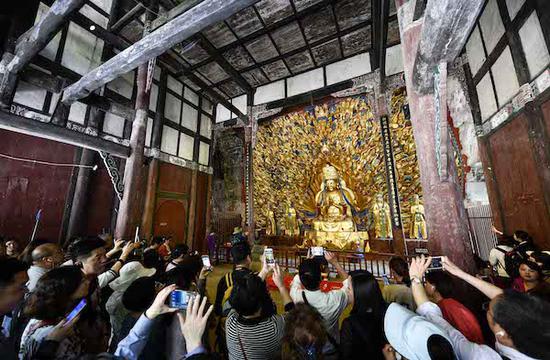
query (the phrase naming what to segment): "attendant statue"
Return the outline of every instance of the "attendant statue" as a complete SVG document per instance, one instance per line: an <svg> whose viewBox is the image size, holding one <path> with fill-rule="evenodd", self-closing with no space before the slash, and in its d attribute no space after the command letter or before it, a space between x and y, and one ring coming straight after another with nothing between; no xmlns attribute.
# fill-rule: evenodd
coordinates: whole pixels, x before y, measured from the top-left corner
<svg viewBox="0 0 550 360"><path fill-rule="evenodd" d="M424 206L420 204L419 196L415 194L413 197L413 205L411 205L411 218L409 236L412 239L427 239L427 231L424 210Z"/></svg>
<svg viewBox="0 0 550 360"><path fill-rule="evenodd" d="M375 202L372 208L372 212L374 221L374 225L375 233L376 238L392 238L392 227L391 220L390 209L389 205L385 202L382 194L377 194Z"/></svg>
<svg viewBox="0 0 550 360"><path fill-rule="evenodd" d="M352 210L355 206L356 198L354 193L346 187L346 183L339 175L337 169L333 166L328 164L323 167L323 180L321 186L321 190L316 194L315 199L317 210L317 216L313 223L314 230L328 232L346 231L351 232L356 231L356 227L353 219Z"/></svg>
<svg viewBox="0 0 550 360"><path fill-rule="evenodd" d="M268 223L267 225L266 234L270 236L274 236L277 235L277 230L275 216L273 211L271 210L269 210L267 216Z"/></svg>
<svg viewBox="0 0 550 360"><path fill-rule="evenodd" d="M292 205L287 206L286 217L286 221L285 234L291 236L297 236L300 234L300 230L298 221L297 217L297 213L295 209Z"/></svg>

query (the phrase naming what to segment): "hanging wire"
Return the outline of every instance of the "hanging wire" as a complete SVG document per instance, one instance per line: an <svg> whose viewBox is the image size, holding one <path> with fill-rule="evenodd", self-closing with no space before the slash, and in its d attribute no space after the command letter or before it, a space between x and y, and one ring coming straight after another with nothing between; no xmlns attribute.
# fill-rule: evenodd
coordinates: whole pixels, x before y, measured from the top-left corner
<svg viewBox="0 0 550 360"><path fill-rule="evenodd" d="M83 165L79 164L59 163L51 162L32 159L22 158L0 153L0 157L12 160L44 165L62 167L68 167L87 168L93 170L91 171L96 171L98 167L98 165Z"/></svg>

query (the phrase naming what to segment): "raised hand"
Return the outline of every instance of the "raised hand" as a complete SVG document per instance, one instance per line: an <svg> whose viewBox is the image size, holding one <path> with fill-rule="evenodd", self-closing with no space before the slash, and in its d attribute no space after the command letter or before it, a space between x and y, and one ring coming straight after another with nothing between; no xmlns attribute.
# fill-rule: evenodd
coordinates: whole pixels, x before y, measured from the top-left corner
<svg viewBox="0 0 550 360"><path fill-rule="evenodd" d="M80 314L79 314L69 321L64 318L60 321L46 337L47 340L51 340L53 341L60 342L66 338L74 332L74 327L80 318Z"/></svg>
<svg viewBox="0 0 550 360"><path fill-rule="evenodd" d="M280 268L278 264L275 264L273 268L274 272L274 273L272 277L275 284L279 289L285 287L284 282L284 275Z"/></svg>
<svg viewBox="0 0 550 360"><path fill-rule="evenodd" d="M458 276L460 275L465 272L461 269L450 260L447 256L443 256L442 259L443 269L453 275Z"/></svg>
<svg viewBox="0 0 550 360"><path fill-rule="evenodd" d="M182 313L178 313L178 317L181 330L186 342L187 351L188 353L201 346L202 344L202 339L207 323L209 317L213 310L213 306L211 304L206 312L204 312L206 305L207 298L203 297L201 303L201 296L197 296L197 297L189 299L188 308L187 306L185 318Z"/></svg>
<svg viewBox="0 0 550 360"><path fill-rule="evenodd" d="M166 300L170 293L176 289L176 285L174 284L166 287L159 292L156 297L153 303L145 313L145 316L151 320L162 314L173 312L177 311L177 308L171 308L165 304Z"/></svg>
<svg viewBox="0 0 550 360"><path fill-rule="evenodd" d="M422 279L426 271L430 265L433 258L429 257L425 258L423 254L421 257L419 257L413 258L411 264L409 268L409 273L411 278L415 277L419 279Z"/></svg>
<svg viewBox="0 0 550 360"><path fill-rule="evenodd" d="M338 262L337 256L333 253L329 251L325 250L324 255L325 259L330 263L333 264Z"/></svg>

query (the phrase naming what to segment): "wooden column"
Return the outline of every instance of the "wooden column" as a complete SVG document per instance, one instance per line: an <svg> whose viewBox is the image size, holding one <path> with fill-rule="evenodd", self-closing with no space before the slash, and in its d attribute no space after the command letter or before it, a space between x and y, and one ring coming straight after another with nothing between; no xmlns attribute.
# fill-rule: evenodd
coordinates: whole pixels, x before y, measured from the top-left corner
<svg viewBox="0 0 550 360"><path fill-rule="evenodd" d="M141 221L141 227L143 236L147 239L151 238L154 234L153 233L153 227L154 213L156 201L156 193L158 184L159 172L159 160L155 158L152 158L149 164L147 180L147 187L145 197L145 202L143 211L143 215Z"/></svg>
<svg viewBox="0 0 550 360"><path fill-rule="evenodd" d="M89 191L89 185L90 183L92 170L88 168L79 168L71 208L69 222L65 240L67 240L74 236L84 235L82 232L86 221L85 217ZM96 153L94 150L87 149L83 149L80 161L80 165L93 166L95 161Z"/></svg>
<svg viewBox="0 0 550 360"><path fill-rule="evenodd" d="M186 241L187 245L192 248L194 244L194 236L196 215L197 191L197 187L198 171L196 168L192 170L190 192L189 200L188 219L188 223Z"/></svg>
<svg viewBox="0 0 550 360"><path fill-rule="evenodd" d="M162 128L163 123L167 83L167 75L166 71L162 71L160 78L160 82L158 92L157 106L155 110L156 114L153 123L153 128L151 138L151 148L153 156L149 165L146 194L143 214L141 222L142 233L144 237L148 239L154 236L153 231L153 225L155 213L155 209L160 165L160 161L154 155L160 151Z"/></svg>
<svg viewBox="0 0 550 360"><path fill-rule="evenodd" d="M150 93L150 87L147 86L148 80L148 61L138 66L137 83L137 93L135 107L136 111L132 126L130 138L130 145L131 153L125 164L124 179L124 194L119 206L115 231L115 238L126 238L131 236L134 232L135 227L141 225L141 210L143 203L143 190L141 187L142 183L146 130ZM152 14L148 12L146 16L146 21L144 37L147 36Z"/></svg>

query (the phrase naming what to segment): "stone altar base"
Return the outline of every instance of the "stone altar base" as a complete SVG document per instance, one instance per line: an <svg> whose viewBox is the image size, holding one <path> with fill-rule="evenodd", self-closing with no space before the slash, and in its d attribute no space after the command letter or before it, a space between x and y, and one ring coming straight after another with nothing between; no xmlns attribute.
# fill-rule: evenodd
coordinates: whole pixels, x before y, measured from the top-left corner
<svg viewBox="0 0 550 360"><path fill-rule="evenodd" d="M314 230L306 230L304 233L304 241L300 247L303 248L315 246L321 246L328 249L359 251L370 252L369 239L368 231L346 231L330 232Z"/></svg>

